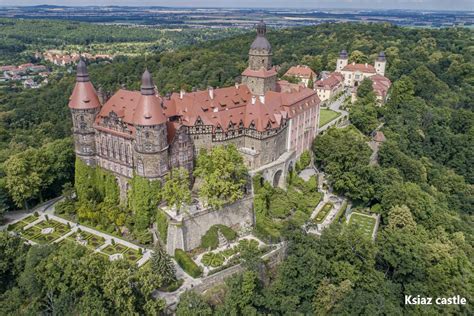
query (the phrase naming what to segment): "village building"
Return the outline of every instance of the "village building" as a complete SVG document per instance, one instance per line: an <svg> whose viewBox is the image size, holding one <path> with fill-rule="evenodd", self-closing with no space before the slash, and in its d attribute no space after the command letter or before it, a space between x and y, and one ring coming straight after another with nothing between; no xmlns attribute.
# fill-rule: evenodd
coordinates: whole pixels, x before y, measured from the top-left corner
<svg viewBox="0 0 474 316"><path fill-rule="evenodd" d="M242 74L242 83L229 87L190 92L183 91L165 96L160 95L147 69L143 74L140 91L119 90L109 99L101 102L95 89L89 78L85 62L81 59L78 64L76 84L70 99L69 106L72 116L76 155L90 166L97 165L116 174L123 195L128 187L128 181L134 173L149 179L162 179L173 168L183 167L192 172L193 164L199 149L222 145L234 144L242 154L249 169L262 171L267 180L277 186L284 186L286 176L293 167L296 159L303 151L309 149L317 131L320 100L315 91L299 84L293 84L277 79L277 73L272 63L272 48L266 37L266 25L261 21L257 26L257 35L249 50L249 65Z"/></svg>
<svg viewBox="0 0 474 316"><path fill-rule="evenodd" d="M344 77L341 73L337 72L333 72L328 75L320 80L316 81L314 87L321 102L325 102L333 99L333 98L344 90Z"/></svg>
<svg viewBox="0 0 474 316"><path fill-rule="evenodd" d="M307 87L311 84L310 83L315 81L317 77L316 73L308 66L304 65L296 65L298 66L293 66L289 68L289 70L285 73L284 77L293 77L297 79Z"/></svg>
<svg viewBox="0 0 474 316"><path fill-rule="evenodd" d="M336 72L340 72L344 78L344 86L352 89L352 101L354 102L356 98L356 91L358 86L363 80L367 78L371 79L373 83L374 93L375 93L379 104L384 104L387 98L388 91L391 85L391 81L384 76L387 62L384 52L380 52L373 65L366 63L364 64L348 63L349 58L346 50L342 50L336 63Z"/></svg>

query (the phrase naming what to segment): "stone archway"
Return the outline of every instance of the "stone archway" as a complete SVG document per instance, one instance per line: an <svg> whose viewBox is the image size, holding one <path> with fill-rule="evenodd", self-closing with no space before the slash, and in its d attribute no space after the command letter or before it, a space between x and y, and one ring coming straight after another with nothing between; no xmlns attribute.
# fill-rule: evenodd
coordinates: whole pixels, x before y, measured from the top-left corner
<svg viewBox="0 0 474 316"><path fill-rule="evenodd" d="M280 186L280 182L283 171L281 169L277 171L276 171L273 177L273 187L278 187Z"/></svg>

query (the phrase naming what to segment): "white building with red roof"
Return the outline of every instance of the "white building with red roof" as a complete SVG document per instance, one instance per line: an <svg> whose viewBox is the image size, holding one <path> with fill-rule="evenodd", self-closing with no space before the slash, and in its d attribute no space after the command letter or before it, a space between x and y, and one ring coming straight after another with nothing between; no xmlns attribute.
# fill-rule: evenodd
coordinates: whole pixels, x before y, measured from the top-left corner
<svg viewBox="0 0 474 316"><path fill-rule="evenodd" d="M363 64L358 64L354 62L349 63L349 59L348 54L346 50L342 50L336 63L336 72L340 72L344 77L344 82L345 86L350 87L358 86L359 83L366 78L373 76L377 74L385 76L386 60L384 52L380 52L373 65L367 63Z"/></svg>
<svg viewBox="0 0 474 316"><path fill-rule="evenodd" d="M344 77L341 73L337 72L333 72L324 78L315 82L314 88L316 92L322 103L323 102L330 100L342 91L344 87Z"/></svg>
<svg viewBox="0 0 474 316"><path fill-rule="evenodd" d="M292 77L296 78L307 87L309 86L310 80L314 82L317 77L316 73L308 66L304 65L296 65L298 66L293 66L289 68L289 70L285 73L284 77Z"/></svg>

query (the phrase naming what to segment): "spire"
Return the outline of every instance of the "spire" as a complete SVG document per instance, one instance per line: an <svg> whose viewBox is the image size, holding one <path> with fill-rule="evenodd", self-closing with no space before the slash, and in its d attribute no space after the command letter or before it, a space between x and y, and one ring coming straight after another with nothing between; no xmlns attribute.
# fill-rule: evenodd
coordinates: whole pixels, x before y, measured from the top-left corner
<svg viewBox="0 0 474 316"><path fill-rule="evenodd" d="M166 117L163 110L162 105L161 107L162 102L161 98L155 94L155 90L152 78L150 73L147 68L142 75L141 84L141 95L137 106L135 111L133 120L134 124L138 125L147 126L158 125L166 122Z"/></svg>
<svg viewBox="0 0 474 316"><path fill-rule="evenodd" d="M76 82L88 82L89 80L89 76L87 71L87 67L85 62L81 57L80 59L77 66Z"/></svg>
<svg viewBox="0 0 474 316"><path fill-rule="evenodd" d="M266 25L264 21L263 22L263 18L257 25L257 36L265 36L266 32Z"/></svg>
<svg viewBox="0 0 474 316"><path fill-rule="evenodd" d="M382 51L381 51L378 56L377 59L377 61L386 61L386 57L384 52Z"/></svg>
<svg viewBox="0 0 474 316"><path fill-rule="evenodd" d="M155 94L153 81L150 73L147 68L142 75L141 84L141 94L144 95L153 95Z"/></svg>
<svg viewBox="0 0 474 316"><path fill-rule="evenodd" d="M83 110L88 109L92 109L100 107L100 102L94 87L90 81L85 61L81 58L78 63L77 68L76 79L76 83L69 101L69 108L74 109L78 109Z"/></svg>
<svg viewBox="0 0 474 316"><path fill-rule="evenodd" d="M348 59L348 54L346 50L344 49L342 50L341 51L339 57L341 59Z"/></svg>

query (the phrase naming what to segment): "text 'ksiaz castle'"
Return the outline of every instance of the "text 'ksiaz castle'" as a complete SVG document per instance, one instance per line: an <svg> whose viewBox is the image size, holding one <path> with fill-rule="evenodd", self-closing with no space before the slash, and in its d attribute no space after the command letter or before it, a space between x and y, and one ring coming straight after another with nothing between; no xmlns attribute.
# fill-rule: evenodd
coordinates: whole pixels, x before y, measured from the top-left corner
<svg viewBox="0 0 474 316"><path fill-rule="evenodd" d="M317 131L319 118L319 99L315 91L306 87L278 80L276 71L272 64L272 48L266 37L266 25L261 21L257 27L257 35L250 48L248 68L242 73L242 83L229 87L186 93L182 91L166 97L160 95L147 69L143 74L140 91L119 90L102 105L89 78L85 63L81 59L77 68L77 81L68 105L72 114L76 156L89 165L97 165L116 174L122 190L126 190L127 181L134 173L149 179L161 179L174 168L183 167L192 172L194 159L201 148L210 148L217 145L233 144L239 149L250 170L262 172L265 178L275 185L282 186L288 170L292 168L295 160L304 150L309 149Z"/></svg>

